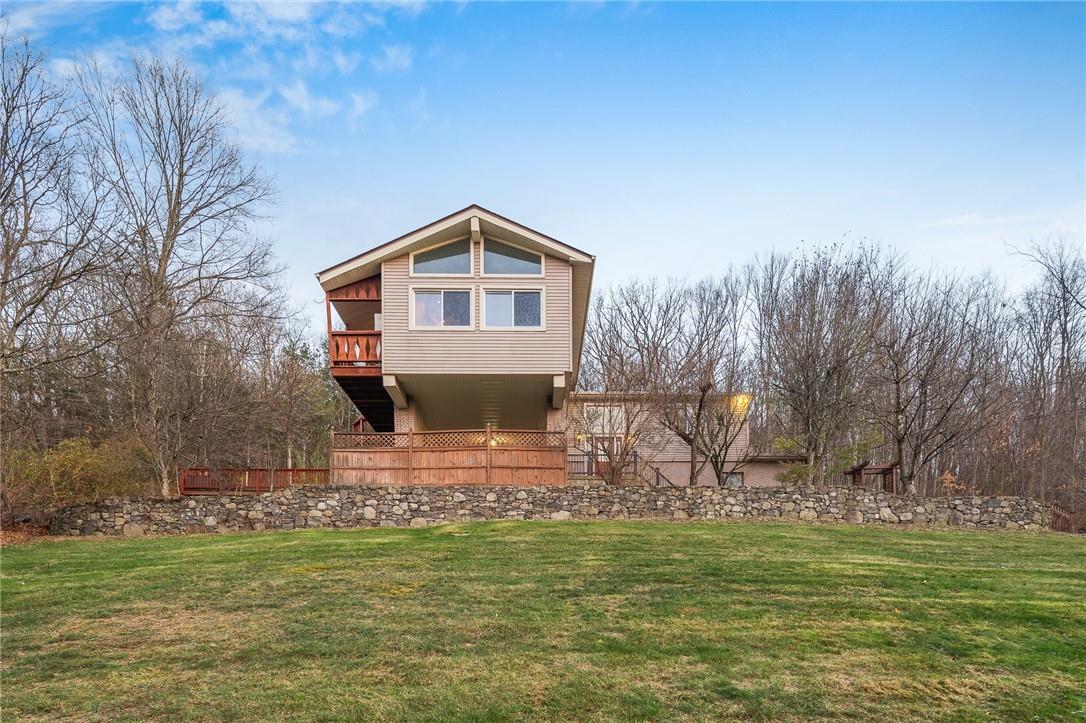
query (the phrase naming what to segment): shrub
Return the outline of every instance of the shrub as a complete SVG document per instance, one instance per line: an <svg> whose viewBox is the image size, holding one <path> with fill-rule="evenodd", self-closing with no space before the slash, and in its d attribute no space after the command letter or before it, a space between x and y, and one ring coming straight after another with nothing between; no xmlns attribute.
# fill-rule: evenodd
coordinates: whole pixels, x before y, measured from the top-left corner
<svg viewBox="0 0 1086 723"><path fill-rule="evenodd" d="M65 440L44 451L25 448L4 451L2 467L3 478L0 493L5 514L13 518L41 512L64 505L98 500L104 497L144 493L152 482L149 478L138 447L125 440L108 440L96 445L84 436Z"/></svg>

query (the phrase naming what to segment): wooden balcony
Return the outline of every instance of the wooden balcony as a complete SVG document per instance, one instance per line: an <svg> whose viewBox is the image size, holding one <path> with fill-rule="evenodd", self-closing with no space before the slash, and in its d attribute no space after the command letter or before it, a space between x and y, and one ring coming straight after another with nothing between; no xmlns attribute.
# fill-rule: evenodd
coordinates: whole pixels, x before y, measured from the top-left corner
<svg viewBox="0 0 1086 723"><path fill-rule="evenodd" d="M329 336L329 359L333 376L380 376L382 372L381 355L382 340L380 331L330 331Z"/></svg>
<svg viewBox="0 0 1086 723"><path fill-rule="evenodd" d="M533 430L476 429L416 432L362 433L334 433L332 443L332 484L445 486L453 485L566 485L567 448L564 433Z"/></svg>

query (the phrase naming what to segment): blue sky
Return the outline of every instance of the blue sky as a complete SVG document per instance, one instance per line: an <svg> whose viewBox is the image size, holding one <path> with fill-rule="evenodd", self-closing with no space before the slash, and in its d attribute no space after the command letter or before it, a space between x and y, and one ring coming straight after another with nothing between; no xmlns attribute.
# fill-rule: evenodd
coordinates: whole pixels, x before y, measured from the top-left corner
<svg viewBox="0 0 1086 723"><path fill-rule="evenodd" d="M818 243L874 241L901 249L917 264L971 272L990 270L1019 287L1032 274L1011 247L1057 238L1086 243L1086 4L484 4L390 5L278 3L2 3L11 30L27 33L50 54L52 68L62 75L72 60L89 54L108 69L143 50L186 57L227 103L242 146L274 176L280 195L259 232L274 241L293 298L319 320L314 272L474 201L597 255L597 281L603 284L638 275L699 276L767 253Z"/></svg>

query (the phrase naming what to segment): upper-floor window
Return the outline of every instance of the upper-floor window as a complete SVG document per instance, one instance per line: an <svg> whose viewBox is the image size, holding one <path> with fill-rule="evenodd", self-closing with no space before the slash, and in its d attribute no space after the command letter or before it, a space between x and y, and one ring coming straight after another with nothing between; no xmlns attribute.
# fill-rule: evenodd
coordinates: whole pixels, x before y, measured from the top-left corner
<svg viewBox="0 0 1086 723"><path fill-rule="evenodd" d="M484 328L543 329L542 290L484 290L483 323Z"/></svg>
<svg viewBox="0 0 1086 723"><path fill-rule="evenodd" d="M412 273L417 274L440 275L472 275L471 244L469 239L465 238L412 254L411 259Z"/></svg>
<svg viewBox="0 0 1086 723"><path fill-rule="evenodd" d="M470 328L472 324L471 301L471 291L467 289L419 289L413 291L412 324L418 328Z"/></svg>
<svg viewBox="0 0 1086 723"><path fill-rule="evenodd" d="M542 255L490 238L485 238L483 244L483 274L490 275L543 276L543 259Z"/></svg>
<svg viewBox="0 0 1086 723"><path fill-rule="evenodd" d="M584 413L585 426L589 434L598 435L622 435L626 433L626 410L623 404L589 404L584 407Z"/></svg>

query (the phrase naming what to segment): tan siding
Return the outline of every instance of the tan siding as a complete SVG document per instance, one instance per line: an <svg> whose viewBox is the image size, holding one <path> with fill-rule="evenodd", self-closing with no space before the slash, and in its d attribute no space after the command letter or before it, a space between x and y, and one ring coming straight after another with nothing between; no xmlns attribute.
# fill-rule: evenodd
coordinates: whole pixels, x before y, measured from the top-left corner
<svg viewBox="0 0 1086 723"><path fill-rule="evenodd" d="M566 260L545 256L545 276L541 278L507 278L479 276L478 244L473 244L473 277L410 277L408 255L385 262L382 266L383 298L383 367L386 374L442 373L447 374L495 373L502 374L556 374L570 371L572 339L570 298L571 266ZM473 330L410 330L409 325L410 286L440 286L444 284L451 288L471 285L474 289L475 316ZM502 331L481 329L482 288L539 288L544 288L545 331Z"/></svg>
<svg viewBox="0 0 1086 723"><path fill-rule="evenodd" d="M635 430L640 436L637 450L642 457L654 463L684 462L688 463L690 454L689 445L657 419L647 419ZM583 427L584 412L583 407L587 405L610 404L617 404L617 402L607 402L597 399L573 395L567 403L568 415L571 427ZM729 452L729 459L739 459L747 450L749 443L749 425L744 424L735 439ZM632 419L636 416L644 418L644 411L638 412L636 405L628 405L628 418Z"/></svg>
<svg viewBox="0 0 1086 723"><path fill-rule="evenodd" d="M788 463L776 462L749 462L741 470L744 476L744 485L750 487L775 487L783 485L775 476L786 472L794 466Z"/></svg>

